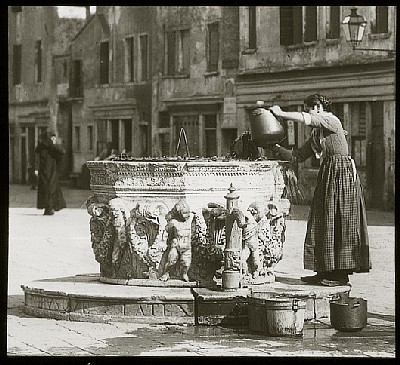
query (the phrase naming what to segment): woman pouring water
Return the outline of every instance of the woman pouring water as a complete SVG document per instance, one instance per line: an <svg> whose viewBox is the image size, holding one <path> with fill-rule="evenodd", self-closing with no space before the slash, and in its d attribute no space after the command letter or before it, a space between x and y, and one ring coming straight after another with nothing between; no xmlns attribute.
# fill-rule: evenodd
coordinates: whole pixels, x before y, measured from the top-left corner
<svg viewBox="0 0 400 365"><path fill-rule="evenodd" d="M365 206L362 189L354 161L349 155L347 142L345 137L347 133L343 128L340 120L330 112L330 102L324 95L314 94L307 97L304 101L304 112L285 112L278 106L273 106L268 109L277 117L305 124L312 129L311 136L302 147L296 150L288 150L278 145L275 149L279 157L293 162L302 162L314 155L320 159L320 166L308 220L304 248L304 268L315 271L317 275L300 278L306 283L330 286L346 285L349 281L349 275L355 272L368 272L371 267L369 256L369 247Z"/></svg>

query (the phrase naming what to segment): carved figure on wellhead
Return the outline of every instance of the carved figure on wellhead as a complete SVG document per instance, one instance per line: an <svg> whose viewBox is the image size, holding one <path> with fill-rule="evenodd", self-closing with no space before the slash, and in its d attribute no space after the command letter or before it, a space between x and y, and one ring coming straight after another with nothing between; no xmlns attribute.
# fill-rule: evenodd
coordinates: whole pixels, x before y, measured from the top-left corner
<svg viewBox="0 0 400 365"><path fill-rule="evenodd" d="M178 276L188 283L189 280L188 273L190 266L192 257L191 250L191 235L193 215L186 201L182 200L177 202L169 213L170 218L165 228L168 235L167 243L168 247L166 253L166 260L163 274L160 279L163 281L167 281L170 277L170 271L174 265L178 265L176 269Z"/></svg>

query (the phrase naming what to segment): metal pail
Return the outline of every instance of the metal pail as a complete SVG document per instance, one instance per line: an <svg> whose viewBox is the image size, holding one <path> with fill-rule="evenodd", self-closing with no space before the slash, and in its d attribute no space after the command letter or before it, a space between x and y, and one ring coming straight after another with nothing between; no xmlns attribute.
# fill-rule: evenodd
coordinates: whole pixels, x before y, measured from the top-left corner
<svg viewBox="0 0 400 365"><path fill-rule="evenodd" d="M263 299L260 295L248 297L249 309L249 328L256 332L260 332L268 336L302 336L304 323L306 303L305 301L295 298L283 297L273 297L265 293L266 294Z"/></svg>
<svg viewBox="0 0 400 365"><path fill-rule="evenodd" d="M267 147L274 144L279 142L283 139L285 134L282 126L276 118L270 111L263 108L258 108L253 111L250 120L250 125L252 138L255 144L260 147Z"/></svg>
<svg viewBox="0 0 400 365"><path fill-rule="evenodd" d="M363 329L367 324L367 301L362 298L354 298L350 297L348 298L343 298L339 300L330 302L330 319L332 327L340 331L358 331Z"/></svg>

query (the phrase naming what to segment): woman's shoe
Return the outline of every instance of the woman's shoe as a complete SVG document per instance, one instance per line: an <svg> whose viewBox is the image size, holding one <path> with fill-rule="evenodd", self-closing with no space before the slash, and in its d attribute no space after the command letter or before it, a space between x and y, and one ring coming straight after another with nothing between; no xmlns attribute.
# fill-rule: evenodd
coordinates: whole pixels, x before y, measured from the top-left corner
<svg viewBox="0 0 400 365"><path fill-rule="evenodd" d="M338 286L342 286L349 285L348 281L342 280L334 280L322 279L318 284L322 285L323 286L333 287Z"/></svg>
<svg viewBox="0 0 400 365"><path fill-rule="evenodd" d="M317 275L311 276L307 276L301 277L301 281L302 281L309 284L318 284L322 279L322 275L319 273L315 274Z"/></svg>
<svg viewBox="0 0 400 365"><path fill-rule="evenodd" d="M53 215L54 214L54 210L52 209L50 210L46 210L44 211L44 215Z"/></svg>

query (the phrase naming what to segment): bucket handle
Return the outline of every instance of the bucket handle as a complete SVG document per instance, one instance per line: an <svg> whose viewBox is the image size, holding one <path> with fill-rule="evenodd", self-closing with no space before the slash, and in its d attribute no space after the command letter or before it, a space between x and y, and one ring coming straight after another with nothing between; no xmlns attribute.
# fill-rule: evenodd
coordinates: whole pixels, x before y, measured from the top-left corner
<svg viewBox="0 0 400 365"><path fill-rule="evenodd" d="M361 305L360 301L355 302L351 303L347 302L340 302L332 301L336 304L342 306L347 306L352 305L353 308L358 307Z"/></svg>

